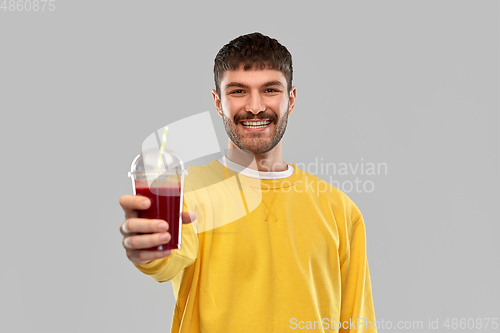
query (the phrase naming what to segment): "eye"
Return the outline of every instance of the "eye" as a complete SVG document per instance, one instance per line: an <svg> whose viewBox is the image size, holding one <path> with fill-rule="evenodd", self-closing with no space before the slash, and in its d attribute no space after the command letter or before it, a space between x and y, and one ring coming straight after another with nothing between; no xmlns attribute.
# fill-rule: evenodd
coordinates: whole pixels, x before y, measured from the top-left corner
<svg viewBox="0 0 500 333"><path fill-rule="evenodd" d="M240 90L235 90L230 92L230 94L240 94L244 92L243 90L239 89Z"/></svg>
<svg viewBox="0 0 500 333"><path fill-rule="evenodd" d="M268 88L264 91L268 93L279 92L279 91L273 88Z"/></svg>

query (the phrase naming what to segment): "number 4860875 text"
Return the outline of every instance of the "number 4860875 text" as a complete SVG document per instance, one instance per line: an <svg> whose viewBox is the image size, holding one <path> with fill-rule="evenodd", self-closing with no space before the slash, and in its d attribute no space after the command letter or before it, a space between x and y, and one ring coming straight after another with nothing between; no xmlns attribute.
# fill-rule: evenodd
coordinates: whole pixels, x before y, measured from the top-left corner
<svg viewBox="0 0 500 333"><path fill-rule="evenodd" d="M38 12L39 11L55 11L55 0L4 0L0 6L0 10L12 12L17 11L21 12L22 10L27 12L32 11Z"/></svg>

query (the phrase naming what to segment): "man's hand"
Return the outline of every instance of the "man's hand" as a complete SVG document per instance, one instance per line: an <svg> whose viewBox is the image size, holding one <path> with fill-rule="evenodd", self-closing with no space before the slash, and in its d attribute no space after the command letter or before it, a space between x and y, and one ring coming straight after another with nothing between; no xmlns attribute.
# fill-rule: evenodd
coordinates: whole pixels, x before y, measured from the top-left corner
<svg viewBox="0 0 500 333"><path fill-rule="evenodd" d="M119 201L121 206L125 213L125 220L120 226L120 231L123 236L122 245L126 250L126 254L129 260L136 265L140 266L157 259L166 257L170 254L171 250L160 251L144 250L149 248L168 243L172 237L168 232L168 221L138 218L137 210L147 210L150 206L150 201L147 197L140 196L126 195L121 197ZM196 213L182 212L182 220L184 224L192 222L196 219Z"/></svg>

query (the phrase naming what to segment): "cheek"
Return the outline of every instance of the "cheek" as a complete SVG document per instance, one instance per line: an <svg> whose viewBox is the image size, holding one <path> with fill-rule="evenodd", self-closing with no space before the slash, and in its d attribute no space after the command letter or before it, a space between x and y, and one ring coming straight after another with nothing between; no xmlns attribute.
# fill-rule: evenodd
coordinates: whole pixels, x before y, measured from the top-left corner
<svg viewBox="0 0 500 333"><path fill-rule="evenodd" d="M238 112L239 108L239 106L235 103L233 101L229 101L226 99L221 103L222 109L226 116L233 116Z"/></svg>
<svg viewBox="0 0 500 333"><path fill-rule="evenodd" d="M281 101L280 106L280 111L281 115L282 115L288 112L288 107L289 103L288 99L285 99Z"/></svg>

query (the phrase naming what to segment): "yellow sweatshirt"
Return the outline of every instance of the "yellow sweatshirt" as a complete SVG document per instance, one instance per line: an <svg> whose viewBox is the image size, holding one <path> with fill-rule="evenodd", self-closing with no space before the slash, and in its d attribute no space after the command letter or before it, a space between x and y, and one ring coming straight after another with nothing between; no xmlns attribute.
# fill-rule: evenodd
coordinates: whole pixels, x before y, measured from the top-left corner
<svg viewBox="0 0 500 333"><path fill-rule="evenodd" d="M317 177L290 165L293 169L293 175L280 179L261 179L245 176L223 166L220 161L215 160L205 166L189 168L185 183L184 209L198 213L198 220L183 226L181 249L172 251L169 257L153 261L137 268L159 282L172 281L176 299L171 332L215 332L295 332L304 330L316 332L376 332L374 311L366 251L365 225L359 209L344 193Z"/></svg>

